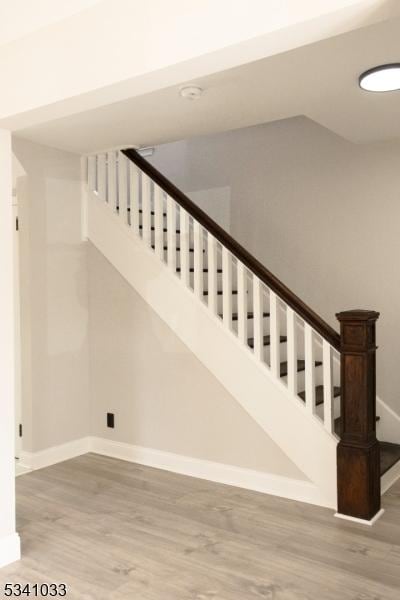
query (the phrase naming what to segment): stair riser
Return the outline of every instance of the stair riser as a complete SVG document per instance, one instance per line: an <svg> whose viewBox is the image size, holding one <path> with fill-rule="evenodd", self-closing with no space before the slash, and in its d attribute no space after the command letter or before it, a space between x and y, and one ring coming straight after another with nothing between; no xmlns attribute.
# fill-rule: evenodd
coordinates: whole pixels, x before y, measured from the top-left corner
<svg viewBox="0 0 400 600"><path fill-rule="evenodd" d="M340 396L334 398L334 419L338 418L340 415ZM324 405L322 404L318 406L316 412L318 416L322 419L323 419L324 411Z"/></svg>
<svg viewBox="0 0 400 600"><path fill-rule="evenodd" d="M189 264L190 268L194 268L194 252L189 252ZM177 267L181 266L180 256L180 252L176 252L176 259ZM204 257L203 265L203 269L207 267L207 264L206 253L203 253ZM167 252L165 250L165 261L167 257Z"/></svg>
<svg viewBox="0 0 400 600"><path fill-rule="evenodd" d="M301 371L297 373L297 388L299 392L305 390L305 371ZM322 384L323 380L323 369L322 365L315 368L315 386L320 385ZM281 381L287 382L287 377L283 377Z"/></svg>
<svg viewBox="0 0 400 600"><path fill-rule="evenodd" d="M247 319L247 338L253 338L254 336L254 319ZM268 335L270 330L270 321L269 317L264 317L263 320L263 335ZM238 322L234 320L233 324L233 328L236 333L238 329Z"/></svg>
<svg viewBox="0 0 400 600"><path fill-rule="evenodd" d="M208 273L203 273L203 289L204 291L208 291ZM220 290L222 289L222 273L217 273L217 289ZM190 284L192 288L194 285L194 273L190 273Z"/></svg>
<svg viewBox="0 0 400 600"><path fill-rule="evenodd" d="M218 295L217 300L217 310L218 314L222 315L223 313L223 297L222 295ZM235 313L238 311L238 301L237 294L233 295L232 296L232 312ZM253 310L253 304L251 296L248 293L247 298L247 311L249 312ZM247 337L251 337L250 333ZM207 296L206 298L206 303L207 301Z"/></svg>
<svg viewBox="0 0 400 600"><path fill-rule="evenodd" d="M164 246L167 246L168 242L168 236L167 232L163 232L163 242ZM175 238L176 242L176 247L180 247L180 233L176 233ZM153 229L151 232L151 240L153 245L154 245L155 237L155 232ZM191 236L190 234L190 247L194 248L193 238L192 234ZM203 247L204 252L203 255L205 256L207 253L207 248L205 243ZM143 231L141 228L138 235L142 236ZM203 266L207 266L206 264ZM164 226L163 229L165 228Z"/></svg>
<svg viewBox="0 0 400 600"><path fill-rule="evenodd" d="M287 343L280 343L279 348L279 361L282 362L287 361ZM268 363L266 364L270 364L270 360L271 350L270 346L266 346L264 349L264 360Z"/></svg>

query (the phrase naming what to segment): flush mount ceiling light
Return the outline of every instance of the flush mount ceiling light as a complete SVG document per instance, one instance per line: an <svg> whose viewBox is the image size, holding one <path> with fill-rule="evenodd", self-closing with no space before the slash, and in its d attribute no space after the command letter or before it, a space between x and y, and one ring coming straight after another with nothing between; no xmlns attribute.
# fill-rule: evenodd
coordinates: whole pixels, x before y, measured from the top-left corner
<svg viewBox="0 0 400 600"><path fill-rule="evenodd" d="M199 99L202 95L203 93L203 89L198 86L194 85L189 85L182 87L180 90L180 96L185 99L191 100L195 100Z"/></svg>
<svg viewBox="0 0 400 600"><path fill-rule="evenodd" d="M383 92L396 91L400 90L400 63L395 63L391 64L386 64L372 68L362 74L359 79L359 85L364 90L374 92Z"/></svg>

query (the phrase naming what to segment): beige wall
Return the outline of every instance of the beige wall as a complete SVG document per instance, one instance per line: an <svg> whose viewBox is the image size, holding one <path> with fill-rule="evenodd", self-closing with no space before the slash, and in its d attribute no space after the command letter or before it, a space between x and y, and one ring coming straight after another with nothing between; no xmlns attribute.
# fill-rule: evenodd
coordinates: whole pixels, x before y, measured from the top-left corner
<svg viewBox="0 0 400 600"><path fill-rule="evenodd" d="M23 373L22 384L22 418L24 426L23 451L36 451L85 436L89 429L88 319L86 246L81 242L80 164L78 156L14 138L13 147L20 220L22 362Z"/></svg>
<svg viewBox="0 0 400 600"><path fill-rule="evenodd" d="M89 267L90 360L92 419L92 435L198 458L303 479L303 475L178 338L93 246L89 245L88 261ZM106 412L115 412L115 430L106 427Z"/></svg>
<svg viewBox="0 0 400 600"><path fill-rule="evenodd" d="M400 343L400 284L399 267L400 245L400 143L357 145L346 141L304 117L297 118L158 147L151 161L186 192L224 186L231 187L231 233L247 248L337 329L335 313L344 309L365 308L381 311L378 326L378 392L396 411L400 412L400 372L399 365Z"/></svg>

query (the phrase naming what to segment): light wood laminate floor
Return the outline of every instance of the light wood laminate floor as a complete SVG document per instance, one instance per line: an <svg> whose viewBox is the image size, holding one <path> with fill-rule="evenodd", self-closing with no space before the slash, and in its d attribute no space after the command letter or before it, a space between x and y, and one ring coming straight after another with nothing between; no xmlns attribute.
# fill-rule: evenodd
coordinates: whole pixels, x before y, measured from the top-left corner
<svg viewBox="0 0 400 600"><path fill-rule="evenodd" d="M23 560L0 570L0 582L66 582L69 588L68 599L104 600L400 600L400 485L399 481L384 497L385 515L372 529L333 518L332 511L287 500L182 476L105 457L90 454L17 478L18 529L22 538Z"/></svg>

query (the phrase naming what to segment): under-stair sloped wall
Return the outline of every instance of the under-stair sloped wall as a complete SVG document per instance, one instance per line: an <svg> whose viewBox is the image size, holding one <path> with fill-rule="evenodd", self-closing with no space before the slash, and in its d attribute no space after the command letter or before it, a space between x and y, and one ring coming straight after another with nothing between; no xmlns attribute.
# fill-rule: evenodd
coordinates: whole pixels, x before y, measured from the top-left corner
<svg viewBox="0 0 400 600"><path fill-rule="evenodd" d="M99 194L94 194L89 191L87 201L87 233L89 239L135 290L216 378L310 481L315 484L319 494L318 503L332 508L336 507L336 437L328 432L316 415L310 415L305 405L290 393L285 382L271 374L270 370L259 363L248 347L243 346L237 336L225 328L220 318L211 312L166 264L118 214Z"/></svg>
<svg viewBox="0 0 400 600"><path fill-rule="evenodd" d="M202 461L206 466L210 464L231 466L233 474L246 470L254 489L260 489L257 482L270 480L291 482L293 488L311 489L312 485L295 465L243 409L214 376L181 341L174 332L155 312L90 241L88 245L90 358L92 425L91 435L118 444L125 444L183 457L185 461ZM115 429L107 428L106 412L115 413ZM270 491L270 487L263 487L263 491ZM304 499L303 495L294 497Z"/></svg>

